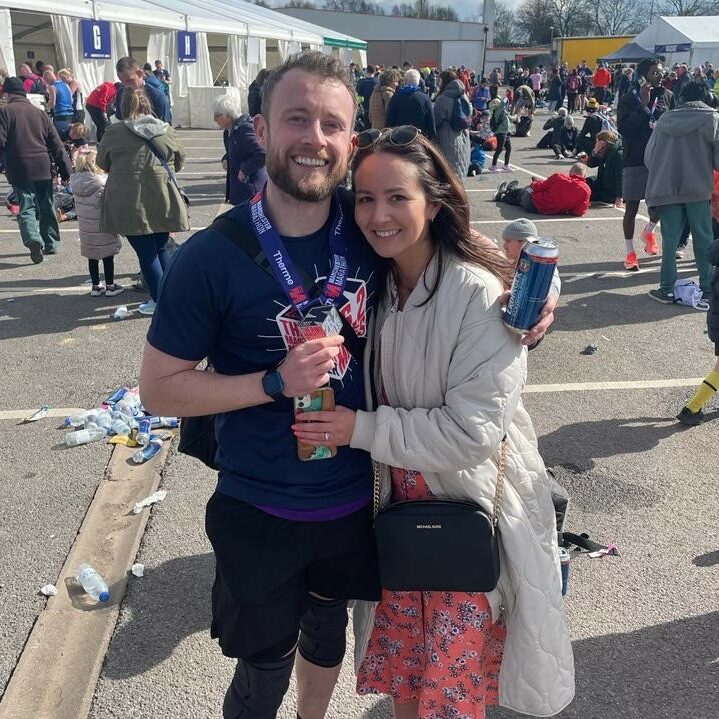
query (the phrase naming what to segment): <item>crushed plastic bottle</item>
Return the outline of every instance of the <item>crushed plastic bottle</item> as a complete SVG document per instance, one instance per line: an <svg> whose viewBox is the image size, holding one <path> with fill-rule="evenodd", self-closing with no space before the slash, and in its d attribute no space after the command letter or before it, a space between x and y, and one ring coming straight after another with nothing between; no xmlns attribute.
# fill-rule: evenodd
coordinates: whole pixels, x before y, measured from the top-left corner
<svg viewBox="0 0 719 719"><path fill-rule="evenodd" d="M130 436L131 428L127 422L119 417L112 420L111 428L113 433L116 435Z"/></svg>
<svg viewBox="0 0 719 719"><path fill-rule="evenodd" d="M143 508L148 507L165 499L167 492L166 490L159 490L133 505L133 514L139 514Z"/></svg>
<svg viewBox="0 0 719 719"><path fill-rule="evenodd" d="M149 442L146 446L134 453L131 458L132 462L136 464L141 464L147 461L156 455L162 447L163 442L155 435L150 435Z"/></svg>
<svg viewBox="0 0 719 719"><path fill-rule="evenodd" d="M38 410L24 419L23 422L25 423L29 423L37 421L46 417L49 411L49 405L45 404Z"/></svg>
<svg viewBox="0 0 719 719"><path fill-rule="evenodd" d="M113 316L114 320L122 320L128 317L130 313L126 305L120 305L116 310Z"/></svg>
<svg viewBox="0 0 719 719"><path fill-rule="evenodd" d="M81 585L84 591L95 600L104 603L110 600L110 595L107 583L97 571L88 564L81 564L78 568L75 574L75 578Z"/></svg>
<svg viewBox="0 0 719 719"><path fill-rule="evenodd" d="M88 419L96 414L97 410L87 410L78 415L64 417L63 426L76 428L83 427Z"/></svg>
<svg viewBox="0 0 719 719"><path fill-rule="evenodd" d="M98 441L106 437L107 433L101 427L95 426L91 426L86 428L66 433L65 438L65 442L66 446L71 447L78 446Z"/></svg>
<svg viewBox="0 0 719 719"><path fill-rule="evenodd" d="M111 430L112 424L112 418L109 412L105 411L100 411L91 418L88 418L85 423L85 428L88 428L92 426L98 427L102 429L107 433Z"/></svg>

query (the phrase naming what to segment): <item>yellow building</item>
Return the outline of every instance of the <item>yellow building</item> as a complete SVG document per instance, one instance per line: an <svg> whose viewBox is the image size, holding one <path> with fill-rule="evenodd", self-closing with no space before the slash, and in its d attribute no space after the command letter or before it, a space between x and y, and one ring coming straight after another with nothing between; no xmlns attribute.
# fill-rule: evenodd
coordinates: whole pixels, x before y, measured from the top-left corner
<svg viewBox="0 0 719 719"><path fill-rule="evenodd" d="M576 66L585 59L592 68L596 66L598 58L610 54L632 40L636 36L614 36L610 37L600 36L590 36L588 37L577 37L555 38L553 42L554 57L567 64L570 69Z"/></svg>

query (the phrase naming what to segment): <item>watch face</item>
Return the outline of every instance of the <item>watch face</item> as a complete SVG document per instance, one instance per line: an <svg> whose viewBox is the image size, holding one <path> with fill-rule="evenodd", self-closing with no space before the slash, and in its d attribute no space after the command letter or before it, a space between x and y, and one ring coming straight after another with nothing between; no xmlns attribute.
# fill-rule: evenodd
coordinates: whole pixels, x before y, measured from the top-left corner
<svg viewBox="0 0 719 719"><path fill-rule="evenodd" d="M284 387L281 377L277 371L272 371L264 375L262 382L265 391L270 397L275 397L281 394Z"/></svg>

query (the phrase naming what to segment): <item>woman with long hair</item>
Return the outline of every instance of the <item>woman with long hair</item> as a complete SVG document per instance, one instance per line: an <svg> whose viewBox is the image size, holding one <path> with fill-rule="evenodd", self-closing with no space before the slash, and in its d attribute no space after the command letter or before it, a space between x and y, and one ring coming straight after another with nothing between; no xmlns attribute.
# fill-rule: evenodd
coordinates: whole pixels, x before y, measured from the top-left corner
<svg viewBox="0 0 719 719"><path fill-rule="evenodd" d="M101 231L109 233L125 235L137 255L142 273L150 293L150 300L140 305L138 309L141 314L152 315L154 311L164 270L169 260L167 245L170 232L188 231L190 227L187 209L174 174L182 169L184 162L184 150L172 127L153 115L149 99L143 88L127 88L122 96L121 115L125 120L111 125L106 131L98 148L97 165L108 173L101 211Z"/></svg>
<svg viewBox="0 0 719 719"><path fill-rule="evenodd" d="M313 413L312 421L295 423L293 430L302 442L350 446L368 451L377 464L378 504L383 507L395 502L437 498L471 501L491 512L504 456L504 495L498 507L502 565L498 586L493 592L425 591L401 592L384 589L380 603L358 602L354 614L359 694L390 694L396 719L483 718L485 706L498 703L526 714L549 716L567 707L574 693L573 657L561 597L555 517L551 494L553 488L537 449L536 437L520 397L526 380L526 355L519 336L503 325L500 297L512 279L513 265L491 241L472 232L467 194L437 148L411 126L360 133L353 167L357 224L380 259L378 311L370 323L365 360L368 412L338 407L336 411ZM476 559L467 555L467 566Z"/></svg>

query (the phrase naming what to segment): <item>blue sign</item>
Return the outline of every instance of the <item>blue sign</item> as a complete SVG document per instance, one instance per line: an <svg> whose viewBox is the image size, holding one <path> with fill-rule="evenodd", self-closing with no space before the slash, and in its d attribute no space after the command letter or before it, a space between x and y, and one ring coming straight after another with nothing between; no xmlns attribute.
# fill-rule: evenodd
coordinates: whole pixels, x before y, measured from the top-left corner
<svg viewBox="0 0 719 719"><path fill-rule="evenodd" d="M83 50L83 58L88 59L111 59L111 26L109 21L81 19L81 31Z"/></svg>
<svg viewBox="0 0 719 719"><path fill-rule="evenodd" d="M669 54L674 53L687 52L691 51L692 45L691 43L678 43L680 44L675 44L655 45L654 49L655 53L665 53Z"/></svg>
<svg viewBox="0 0 719 719"><path fill-rule="evenodd" d="M197 33L195 32L178 31L177 35L178 55L178 62L183 63L190 63L197 62Z"/></svg>

